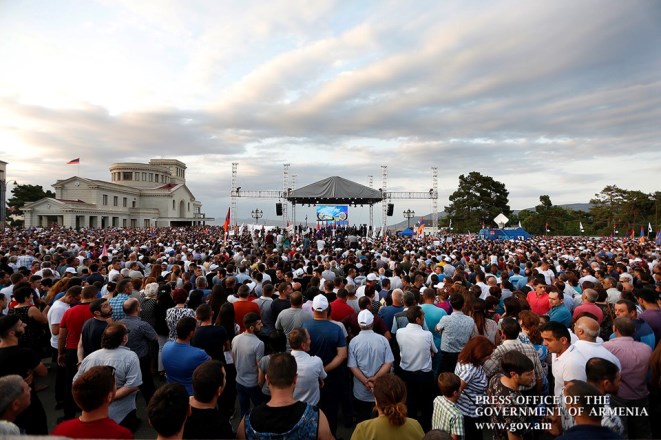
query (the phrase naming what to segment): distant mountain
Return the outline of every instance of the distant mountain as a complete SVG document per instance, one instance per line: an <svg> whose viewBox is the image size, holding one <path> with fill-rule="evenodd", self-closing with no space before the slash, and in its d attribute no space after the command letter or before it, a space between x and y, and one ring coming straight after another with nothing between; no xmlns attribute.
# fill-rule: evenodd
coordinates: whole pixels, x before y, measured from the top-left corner
<svg viewBox="0 0 661 440"><path fill-rule="evenodd" d="M564 208L575 211L579 211L588 212L593 205L590 203L572 203L574 204L555 205L553 206L558 206ZM528 208L520 210L513 210L513 214L517 214L522 211L534 211L536 207L531 207L533 208Z"/></svg>

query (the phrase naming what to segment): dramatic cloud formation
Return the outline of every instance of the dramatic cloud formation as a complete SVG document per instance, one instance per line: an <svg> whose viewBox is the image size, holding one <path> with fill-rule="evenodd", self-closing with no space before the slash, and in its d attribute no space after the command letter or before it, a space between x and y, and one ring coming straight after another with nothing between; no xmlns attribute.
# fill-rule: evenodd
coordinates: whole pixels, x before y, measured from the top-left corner
<svg viewBox="0 0 661 440"><path fill-rule="evenodd" d="M0 71L0 159L9 162L9 180L48 186L79 171L65 162L80 156L80 175L108 180L110 163L176 157L189 165L188 184L208 214L222 220L229 204L231 162L239 162L239 186L253 190L282 188L283 163L289 163L298 187L338 174L366 185L371 174L375 188L381 187L381 165L389 165L389 190L426 192L431 186L431 166L439 167L440 209L457 185L459 175L475 170L506 183L514 210L536 205L540 194L549 194L554 203L586 202L608 184L650 192L659 189L661 121L661 5L655 1L503 1L499 2L295 1L61 1L28 0L0 5L0 56L5 67ZM274 200L240 199L237 216L246 218L254 207L264 210L267 218L274 218ZM424 215L432 208L428 201L396 201L396 214L409 207ZM367 223L367 208L352 211L352 220ZM298 207L299 220L313 211ZM375 222L380 224L380 207L375 209Z"/></svg>

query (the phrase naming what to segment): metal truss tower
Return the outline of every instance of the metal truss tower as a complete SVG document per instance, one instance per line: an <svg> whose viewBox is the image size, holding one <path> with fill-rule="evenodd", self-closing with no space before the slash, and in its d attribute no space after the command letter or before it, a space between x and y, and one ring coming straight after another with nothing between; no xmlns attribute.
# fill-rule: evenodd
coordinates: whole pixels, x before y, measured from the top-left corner
<svg viewBox="0 0 661 440"><path fill-rule="evenodd" d="M286 227L288 226L288 201L286 198L288 194L289 182L289 172L290 164L285 162L283 170L283 193L285 194L285 198L282 202L283 226Z"/></svg>
<svg viewBox="0 0 661 440"><path fill-rule="evenodd" d="M373 206L371 203L369 206L369 230L373 230L374 225L374 221L373 214L374 216ZM369 187L373 189L373 177L374 176L370 175L368 176L369 182Z"/></svg>
<svg viewBox="0 0 661 440"><path fill-rule="evenodd" d="M232 165L231 186L231 192L230 221L230 225L232 226L236 225L237 203L237 199L238 171L238 163L233 161Z"/></svg>
<svg viewBox="0 0 661 440"><path fill-rule="evenodd" d="M387 225L387 207L389 200L384 197L382 204L382 226L381 235L383 236L385 233ZM382 186L381 190L384 195L387 193L388 173L387 165L382 165Z"/></svg>
<svg viewBox="0 0 661 440"><path fill-rule="evenodd" d="M292 203L291 216L292 220L292 224L296 229L296 204ZM292 191L296 189L296 180L297 176L296 174L292 174L291 179L291 185L290 187Z"/></svg>
<svg viewBox="0 0 661 440"><path fill-rule="evenodd" d="M432 187L431 192L432 200L431 198L432 212L432 234L439 230L438 225L438 167L431 167L432 171Z"/></svg>

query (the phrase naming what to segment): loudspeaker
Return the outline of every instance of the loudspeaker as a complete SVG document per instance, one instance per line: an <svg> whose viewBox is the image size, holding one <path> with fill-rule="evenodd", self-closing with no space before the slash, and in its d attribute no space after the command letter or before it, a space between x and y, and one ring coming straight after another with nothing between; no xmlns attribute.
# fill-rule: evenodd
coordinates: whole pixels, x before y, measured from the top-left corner
<svg viewBox="0 0 661 440"><path fill-rule="evenodd" d="M390 203L387 206L387 216L393 216L394 208L394 204Z"/></svg>
<svg viewBox="0 0 661 440"><path fill-rule="evenodd" d="M276 203L276 214L277 216L281 216L283 215L283 211L282 207L283 207L282 203Z"/></svg>

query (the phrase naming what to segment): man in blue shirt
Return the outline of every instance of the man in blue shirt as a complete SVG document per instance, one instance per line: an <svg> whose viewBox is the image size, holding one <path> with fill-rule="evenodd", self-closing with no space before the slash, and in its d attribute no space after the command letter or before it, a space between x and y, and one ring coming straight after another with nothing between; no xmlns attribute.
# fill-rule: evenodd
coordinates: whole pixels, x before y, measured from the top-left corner
<svg viewBox="0 0 661 440"><path fill-rule="evenodd" d="M392 298L393 304L390 306L381 307L378 314L384 321L387 329L391 330L395 314L404 311L403 298L403 291L400 289L394 289L392 293Z"/></svg>
<svg viewBox="0 0 661 440"><path fill-rule="evenodd" d="M551 321L559 322L569 328L572 320L572 316L569 310L564 303L564 296L563 292L559 292L556 288L552 287L549 291L548 296L548 300L551 307L548 313Z"/></svg>
<svg viewBox="0 0 661 440"><path fill-rule="evenodd" d="M165 343L162 352L162 361L166 374L168 383L179 383L185 387L189 395L193 395L192 376L195 369L210 358L204 350L191 346L190 342L194 335L197 323L194 317L184 317L178 321L176 328L177 337L175 341L169 341Z"/></svg>
<svg viewBox="0 0 661 440"><path fill-rule="evenodd" d="M389 373L394 361L394 357L388 341L385 337L373 332L374 315L367 309L360 312L357 319L361 332L351 340L349 346L349 353L348 366L354 376L353 385L354 406L357 416L357 423L369 419L374 405L373 387L375 379L379 376Z"/></svg>
<svg viewBox="0 0 661 440"><path fill-rule="evenodd" d="M655 348L656 340L655 335L651 327L643 320L637 316L637 312L635 304L632 301L623 299L624 300L618 300L614 306L614 313L616 317L626 317L632 319L635 325L635 331L633 338L635 341L642 342L649 346L653 351ZM612 333L609 339L615 338L615 333Z"/></svg>
<svg viewBox="0 0 661 440"><path fill-rule="evenodd" d="M337 428L337 417L341 393L346 380L343 374L345 370L343 366L347 356L346 339L339 325L329 321L329 303L324 295L319 294L314 297L312 306L313 314L313 319L305 322L302 327L308 330L311 340L309 355L320 357L324 365L324 369L328 375L324 386L321 390L321 395L319 406L327 416L333 436Z"/></svg>

